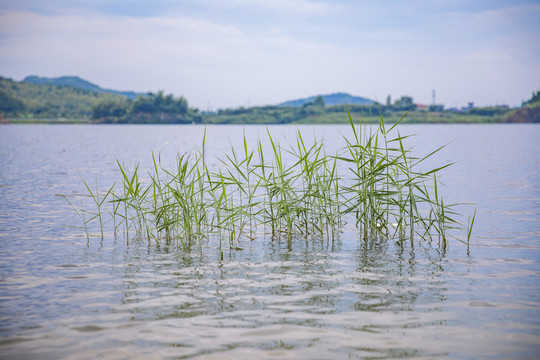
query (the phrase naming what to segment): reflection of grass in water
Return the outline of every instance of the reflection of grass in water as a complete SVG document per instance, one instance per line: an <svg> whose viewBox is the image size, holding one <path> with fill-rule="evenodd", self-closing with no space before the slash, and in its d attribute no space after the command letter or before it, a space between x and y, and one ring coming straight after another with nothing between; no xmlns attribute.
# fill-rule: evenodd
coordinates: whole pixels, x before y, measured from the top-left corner
<svg viewBox="0 0 540 360"><path fill-rule="evenodd" d="M267 234L273 238L284 238L289 241L296 236L308 239L334 239L347 221L354 221L364 239L395 239L399 242L409 239L412 247L415 235L423 240L432 241L435 236L443 249L447 247L448 230L461 227L456 219L455 204L445 204L439 193L436 174L450 164L424 172L417 171L418 165L438 152L442 147L421 158L415 158L403 144L404 136L393 134L398 122L386 129L382 116L376 130L364 123L356 126L349 114L351 138L344 136L345 147L333 155L326 154L324 144L315 139L313 145L307 145L299 131L294 145L284 147L267 132L272 151L268 157L259 139L254 149L249 148L245 134L242 152L234 149L222 159L217 169L211 171L206 164L206 131L203 137L201 150L193 154L179 154L175 169L167 169L161 165L161 159L153 154L153 168L148 171L150 181L146 185L140 180L138 164L132 172L119 161L121 192L113 184L102 197L84 182L96 209L92 212L72 207L82 219L88 236L87 223L98 218L103 239L103 205L107 199L113 210L107 209L114 221L114 230L123 225L128 243L131 229L151 242L175 241L186 250L198 239L214 235L219 237L221 256L223 244L228 244L230 249L238 248L239 238L244 237L254 239L257 234ZM476 213L469 223L466 243L468 247ZM339 166L347 166L347 174L338 174ZM291 164L285 163L284 152L293 159Z"/></svg>

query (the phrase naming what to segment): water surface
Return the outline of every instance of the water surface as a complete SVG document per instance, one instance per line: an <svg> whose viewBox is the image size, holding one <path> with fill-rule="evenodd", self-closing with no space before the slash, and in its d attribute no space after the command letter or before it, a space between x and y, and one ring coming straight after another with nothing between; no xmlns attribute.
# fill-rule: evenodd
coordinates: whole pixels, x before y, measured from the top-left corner
<svg viewBox="0 0 540 360"><path fill-rule="evenodd" d="M443 173L444 195L451 201L476 203L477 217L469 256L461 243L453 241L445 252L435 244L421 243L414 247L397 245L393 240L380 243L362 241L356 229L347 227L338 241L294 240L291 244L268 239L242 240L243 251L227 251L222 262L215 242L205 240L188 253L170 245L148 247L147 241L113 236L109 231L104 240L92 237L88 243L79 220L60 194L75 195L85 193L81 177L109 185L119 177L116 160L132 166L140 161L142 169L151 166L151 151L160 152L164 162L173 162L177 153L199 148L205 128L197 126L148 126L23 125L0 127L0 358L93 359L203 358L208 359L298 358L313 359L358 358L538 358L540 346L540 125L401 125L401 134L419 134L410 143L418 154L426 154L444 143L449 145L425 167L456 162ZM209 157L221 156L232 144L239 144L244 131L251 141L266 134L265 126L210 126L206 128ZM299 128L306 138L316 132L331 152L341 147L347 126L270 126L269 131L286 143Z"/></svg>

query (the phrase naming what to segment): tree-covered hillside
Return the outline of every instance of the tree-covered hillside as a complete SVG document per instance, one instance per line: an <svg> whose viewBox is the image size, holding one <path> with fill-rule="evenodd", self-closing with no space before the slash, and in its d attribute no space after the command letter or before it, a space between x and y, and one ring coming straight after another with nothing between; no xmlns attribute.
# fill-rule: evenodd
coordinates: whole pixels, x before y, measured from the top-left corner
<svg viewBox="0 0 540 360"><path fill-rule="evenodd" d="M47 84L59 86L66 86L78 89L87 90L100 93L108 93L117 95L121 95L131 99L135 99L139 95L143 95L132 91L121 91L106 89L101 88L101 87L86 80L80 78L76 76L64 76L55 78L51 78L35 76L28 76L22 81L34 84Z"/></svg>
<svg viewBox="0 0 540 360"><path fill-rule="evenodd" d="M28 78L24 81L20 82L0 77L0 118L17 119L57 119L61 118L76 119L85 119L92 123L184 123L201 122L200 116L195 109L190 109L186 99L182 97L176 98L172 95L166 95L162 92L139 95L134 99L121 95L91 90L99 87L76 77L70 77L56 78L55 82L45 78ZM65 85L53 85L59 81Z"/></svg>
<svg viewBox="0 0 540 360"><path fill-rule="evenodd" d="M371 105L375 103L374 101L363 97L354 96L346 93L334 93L334 94L314 96L306 98L296 100L292 100L279 104L279 106L286 106L299 107L309 103L313 103L320 97L324 103L328 106L339 105Z"/></svg>
<svg viewBox="0 0 540 360"><path fill-rule="evenodd" d="M144 96L140 95L134 100L123 98L108 98L99 100L94 104L92 115L93 122L104 123L136 123L159 124L179 124L202 123L202 117L198 114L198 110L189 108L187 100L183 97L175 98L172 94L166 95L161 91L156 94L150 92Z"/></svg>
<svg viewBox="0 0 540 360"><path fill-rule="evenodd" d="M523 123L524 122L540 122L540 90L533 92L529 100L523 102L522 108L513 111L507 116L506 121L509 122Z"/></svg>
<svg viewBox="0 0 540 360"><path fill-rule="evenodd" d="M355 122L378 122L382 115L387 122L398 122L406 114L403 122L416 123L477 123L500 122L540 122L540 91L533 93L531 99L525 101L520 109L511 109L506 106L477 108L472 105L466 108L444 110L444 105L417 105L411 96L403 96L393 101L388 97L385 103L355 104L351 96L342 93L313 97L290 102L289 105L245 107L200 113L197 109L190 108L186 99L161 92L138 95L133 99L113 90L106 92L98 86L77 77L45 78L27 77L22 83L0 77L0 122L51 121L66 119L71 122L81 121L96 123L125 123L180 124L200 123L207 124L336 124L349 122L349 113ZM334 104L344 100L346 104Z"/></svg>
<svg viewBox="0 0 540 360"><path fill-rule="evenodd" d="M92 107L97 101L105 99L125 99L118 95L102 93L65 86L58 86L50 84L36 84L25 82L18 82L8 79L0 77L0 114L4 117L41 118L89 118L92 113Z"/></svg>

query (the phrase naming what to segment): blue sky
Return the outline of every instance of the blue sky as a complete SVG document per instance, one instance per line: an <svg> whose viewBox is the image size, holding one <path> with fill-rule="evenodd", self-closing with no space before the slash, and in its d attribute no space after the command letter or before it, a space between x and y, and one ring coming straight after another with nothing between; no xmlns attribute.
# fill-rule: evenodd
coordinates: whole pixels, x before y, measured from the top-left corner
<svg viewBox="0 0 540 360"><path fill-rule="evenodd" d="M394 99L402 95L412 96L417 103L432 103L432 90L436 90L436 101L448 107L460 107L471 101L480 106L503 104L518 106L540 87L540 1L467 0L356 1L264 0L156 0L152 1L58 0L0 0L0 76L21 80L28 75L48 76L77 75L106 88L146 92L162 90L186 97L190 104L203 110L251 105L265 105L318 94L345 92L382 101L389 95Z"/></svg>

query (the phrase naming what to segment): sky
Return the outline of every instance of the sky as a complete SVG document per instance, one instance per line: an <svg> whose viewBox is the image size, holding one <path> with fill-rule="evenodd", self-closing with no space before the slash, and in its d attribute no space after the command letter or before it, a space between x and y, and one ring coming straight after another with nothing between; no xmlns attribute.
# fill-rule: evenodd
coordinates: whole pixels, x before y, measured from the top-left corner
<svg viewBox="0 0 540 360"><path fill-rule="evenodd" d="M392 101L403 95L412 96L415 103L431 104L435 93L435 101L447 108L465 106L469 101L478 106L503 105L518 106L540 88L540 1L512 0L388 0L382 1L360 0L82 0L0 0L0 76L19 81L29 75L52 77L75 75L107 89L170 93L187 98L190 106L205 110L274 104L315 95L343 92L384 102L390 94Z"/></svg>

